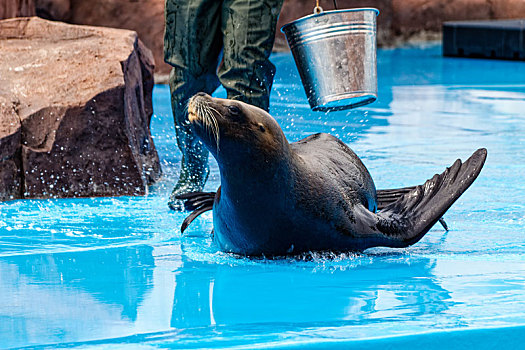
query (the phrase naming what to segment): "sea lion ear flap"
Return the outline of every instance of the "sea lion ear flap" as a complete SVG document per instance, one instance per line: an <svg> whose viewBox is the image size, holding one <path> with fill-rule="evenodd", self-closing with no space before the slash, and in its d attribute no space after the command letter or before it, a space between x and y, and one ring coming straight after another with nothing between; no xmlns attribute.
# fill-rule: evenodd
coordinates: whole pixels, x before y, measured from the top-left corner
<svg viewBox="0 0 525 350"><path fill-rule="evenodd" d="M374 246L406 247L417 242L423 237L475 180L483 167L487 154L487 149L478 149L464 164L458 159L451 167L446 169L442 174L437 174L423 184L414 188L394 202L385 206L378 214L372 213L361 205L356 206L355 210L360 212L356 217L360 221L361 231L369 238L374 237Z"/></svg>

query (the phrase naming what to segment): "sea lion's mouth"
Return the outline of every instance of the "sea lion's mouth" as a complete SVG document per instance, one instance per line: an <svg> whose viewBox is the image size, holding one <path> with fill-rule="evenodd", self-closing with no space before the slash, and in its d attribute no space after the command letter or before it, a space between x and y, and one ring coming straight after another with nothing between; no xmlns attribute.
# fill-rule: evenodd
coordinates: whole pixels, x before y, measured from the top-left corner
<svg viewBox="0 0 525 350"><path fill-rule="evenodd" d="M191 124L196 125L200 125L207 135L211 137L215 141L218 152L219 146L219 141L220 137L219 132L219 125L215 114L221 115L212 105L212 101L209 95L202 93L198 93L189 100L188 107L188 119Z"/></svg>
<svg viewBox="0 0 525 350"><path fill-rule="evenodd" d="M193 123L198 121L199 119L198 115L194 112L192 111L188 111L188 120Z"/></svg>

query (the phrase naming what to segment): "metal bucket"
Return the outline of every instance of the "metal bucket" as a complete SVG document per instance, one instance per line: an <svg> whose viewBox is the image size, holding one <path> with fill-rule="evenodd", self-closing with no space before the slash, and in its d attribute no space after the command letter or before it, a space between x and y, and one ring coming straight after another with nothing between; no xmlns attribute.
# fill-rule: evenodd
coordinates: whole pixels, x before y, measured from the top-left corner
<svg viewBox="0 0 525 350"><path fill-rule="evenodd" d="M322 12L301 18L285 25L280 29L286 36L289 45L294 57L311 108L315 111L332 111L353 108L374 102L377 98L376 43L376 18L379 11L373 8L361 8Z"/></svg>

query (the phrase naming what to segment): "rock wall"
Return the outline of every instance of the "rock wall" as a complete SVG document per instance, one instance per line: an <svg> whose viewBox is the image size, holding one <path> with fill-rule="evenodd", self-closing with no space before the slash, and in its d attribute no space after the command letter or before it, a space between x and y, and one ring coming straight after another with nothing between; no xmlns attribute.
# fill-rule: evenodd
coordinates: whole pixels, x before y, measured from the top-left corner
<svg viewBox="0 0 525 350"><path fill-rule="evenodd" d="M46 0L34 0L36 4L36 12L38 16L48 19L61 21L74 24L78 24L119 28L132 30L137 32L140 38L153 53L156 64L156 73L167 74L171 68L164 62L163 53L164 15L164 0Z"/></svg>
<svg viewBox="0 0 525 350"><path fill-rule="evenodd" d="M20 155L21 135L21 124L15 109L16 105L2 95L0 95L0 201L6 200L12 198L20 198L22 194L21 179Z"/></svg>
<svg viewBox="0 0 525 350"><path fill-rule="evenodd" d="M34 16L36 11L35 4L34 0L2 0L0 3L0 20L3 19L15 17L23 17Z"/></svg>
<svg viewBox="0 0 525 350"><path fill-rule="evenodd" d="M0 21L0 199L127 195L146 194L148 184L159 178L161 169L149 128L151 115L154 61L151 53L138 39L136 33L124 30L70 25L33 17L11 19Z"/></svg>
<svg viewBox="0 0 525 350"><path fill-rule="evenodd" d="M525 18L525 1L521 0L457 0L439 1L417 0L392 0L393 19L392 24L393 34L397 35L410 36L422 30L428 31L441 32L443 21L466 20L493 19Z"/></svg>

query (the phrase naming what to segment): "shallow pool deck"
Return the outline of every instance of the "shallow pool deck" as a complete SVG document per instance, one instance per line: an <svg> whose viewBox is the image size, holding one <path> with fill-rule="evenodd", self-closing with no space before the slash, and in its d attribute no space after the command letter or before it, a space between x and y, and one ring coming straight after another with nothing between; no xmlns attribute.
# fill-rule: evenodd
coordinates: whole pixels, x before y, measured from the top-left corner
<svg viewBox="0 0 525 350"><path fill-rule="evenodd" d="M357 110L327 114L310 111L290 54L273 55L278 70L271 99L272 112L292 142L316 132L330 132L348 143L365 162L379 189L420 184L459 157L465 159L478 147L488 148L488 160L479 178L445 215L451 230L445 233L438 224L418 244L406 249L373 249L361 254L315 255L273 261L238 258L217 251L210 238L212 223L210 212L198 218L183 237L178 230L186 214L170 212L166 204L178 170L180 155L175 145L167 86L157 86L154 92L155 114L151 128L163 164L164 178L144 197L12 201L0 203L0 348L24 347L39 348L149 349L164 348L340 348L373 349L419 347L426 350L464 348L491 349L496 347L521 348L525 342L525 62L442 58L439 46L378 51L379 101ZM208 189L215 190L219 183L217 166L213 163Z"/></svg>

